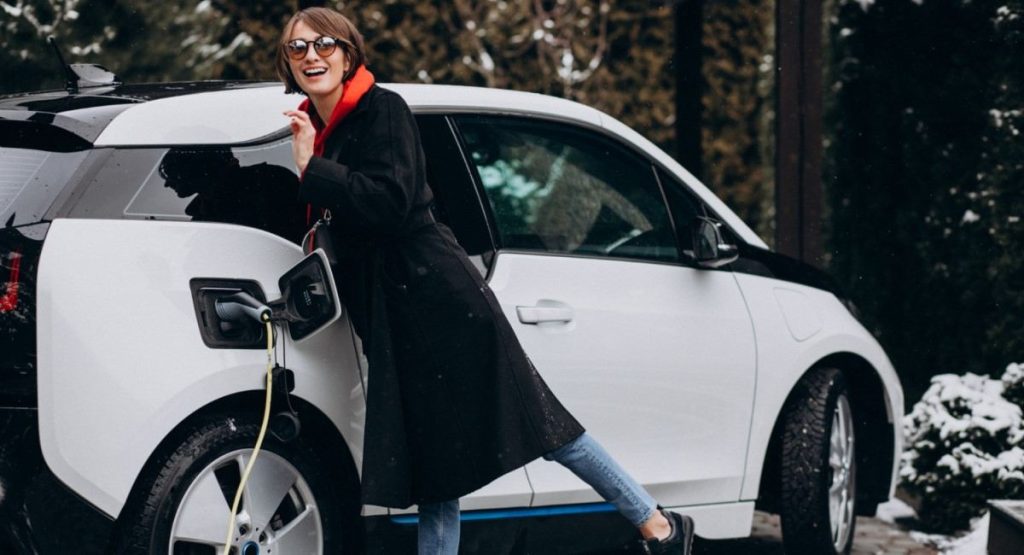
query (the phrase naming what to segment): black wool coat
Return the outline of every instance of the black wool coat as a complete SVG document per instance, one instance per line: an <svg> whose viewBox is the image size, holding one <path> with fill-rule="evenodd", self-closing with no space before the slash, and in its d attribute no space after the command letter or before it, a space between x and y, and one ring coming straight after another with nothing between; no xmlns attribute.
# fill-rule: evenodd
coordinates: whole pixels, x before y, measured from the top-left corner
<svg viewBox="0 0 1024 555"><path fill-rule="evenodd" d="M363 503L400 508L416 503L447 501L463 496L581 435L583 428L556 399L525 354L496 299L446 225L434 222L429 208L434 197L425 180L425 160L416 123L404 100L394 92L374 85L327 139L323 157L313 156L300 185L300 199L332 211L331 230L339 260L334 272L340 295L369 360L367 406L362 477Z"/></svg>

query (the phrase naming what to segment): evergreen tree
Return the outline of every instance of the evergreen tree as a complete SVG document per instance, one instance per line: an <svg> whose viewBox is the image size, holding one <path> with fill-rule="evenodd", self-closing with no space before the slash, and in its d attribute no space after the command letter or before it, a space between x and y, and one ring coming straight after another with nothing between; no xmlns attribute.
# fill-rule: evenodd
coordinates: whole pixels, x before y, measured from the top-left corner
<svg viewBox="0 0 1024 555"><path fill-rule="evenodd" d="M132 29L135 16L117 1L111 6L99 0L19 0L0 4L0 94L45 88L52 89L63 88L65 74L50 46L46 42L47 37L55 36L68 63L73 63L80 57L94 58L103 56L118 46L120 36L117 28L123 23Z"/></svg>
<svg viewBox="0 0 1024 555"><path fill-rule="evenodd" d="M987 275L991 280L994 312L986 322L985 358L1008 362L1024 361L1024 261L1021 254L1024 243L1024 116L1024 0L1001 2L992 19L999 55L995 57L998 76L991 82L996 90L996 99L989 113L989 127L983 139L986 148L978 178L985 196L979 197L975 209L997 246L987 268Z"/></svg>
<svg viewBox="0 0 1024 555"><path fill-rule="evenodd" d="M774 69L774 2L767 0L742 0L734 2L705 2L702 39L703 49L702 73L707 86L702 96L702 151L704 163L703 173L707 182L762 238L771 243L774 233Z"/></svg>
<svg viewBox="0 0 1024 555"><path fill-rule="evenodd" d="M992 337L988 329L1001 310L994 302L1001 294L992 282L992 260L1000 256L988 211L995 190L982 175L996 153L990 111L1000 96L998 82L1019 82L1023 74L1010 72L1002 60L1004 47L993 31L994 18L1003 1L905 0L848 0L840 3L836 24L832 27L834 111L831 115L832 136L826 180L832 212L831 268L861 308L865 322L879 337L905 382L908 403L918 398L933 373L970 371L984 373L1002 369L1008 361L1005 347L1010 337ZM993 340L1002 343L997 349L986 343Z"/></svg>

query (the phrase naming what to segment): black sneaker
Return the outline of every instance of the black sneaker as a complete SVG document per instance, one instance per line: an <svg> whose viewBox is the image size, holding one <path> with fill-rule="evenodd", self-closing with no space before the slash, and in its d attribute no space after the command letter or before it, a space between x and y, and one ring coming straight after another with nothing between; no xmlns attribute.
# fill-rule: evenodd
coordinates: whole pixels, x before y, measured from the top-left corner
<svg viewBox="0 0 1024 555"><path fill-rule="evenodd" d="M668 511L662 510L662 514L667 518L671 526L671 534L663 540L653 539L641 541L643 553L653 555L690 555L694 536L694 523L691 517Z"/></svg>

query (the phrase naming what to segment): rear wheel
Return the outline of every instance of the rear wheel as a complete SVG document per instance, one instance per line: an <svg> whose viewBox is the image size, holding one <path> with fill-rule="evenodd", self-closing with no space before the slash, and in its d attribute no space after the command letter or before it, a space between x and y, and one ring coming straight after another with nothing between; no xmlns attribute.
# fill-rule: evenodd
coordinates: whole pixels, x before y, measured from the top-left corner
<svg viewBox="0 0 1024 555"><path fill-rule="evenodd" d="M179 444L151 466L140 480L119 521L118 553L184 555L223 555L231 504L245 466L249 462L259 427L255 418L219 416L210 418L196 425ZM232 534L232 553L243 555L273 554L277 555L357 552L360 523L358 502L343 490L347 477L338 475L341 465L333 464L300 438L290 443L281 443L268 434L244 489Z"/></svg>
<svg viewBox="0 0 1024 555"><path fill-rule="evenodd" d="M848 554L852 548L856 518L856 469L854 447L854 421L842 372L835 369L819 369L810 373L800 381L785 414L781 467L781 516L785 551L792 554Z"/></svg>

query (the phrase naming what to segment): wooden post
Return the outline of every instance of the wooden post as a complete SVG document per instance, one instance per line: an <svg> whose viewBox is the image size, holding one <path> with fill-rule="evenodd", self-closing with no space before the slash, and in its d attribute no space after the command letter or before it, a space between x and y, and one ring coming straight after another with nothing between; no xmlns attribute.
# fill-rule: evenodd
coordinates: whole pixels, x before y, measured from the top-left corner
<svg viewBox="0 0 1024 555"><path fill-rule="evenodd" d="M676 117L675 126L677 142L677 158L684 167L698 178L702 178L702 158L701 137L702 97L703 89L701 48L703 0L680 0L674 3L674 20L675 42L673 63L676 75Z"/></svg>
<svg viewBox="0 0 1024 555"><path fill-rule="evenodd" d="M820 267L823 252L821 232L823 197L821 177L822 143L822 49L822 8L820 0L777 0L776 23L777 88L776 171L776 250Z"/></svg>

